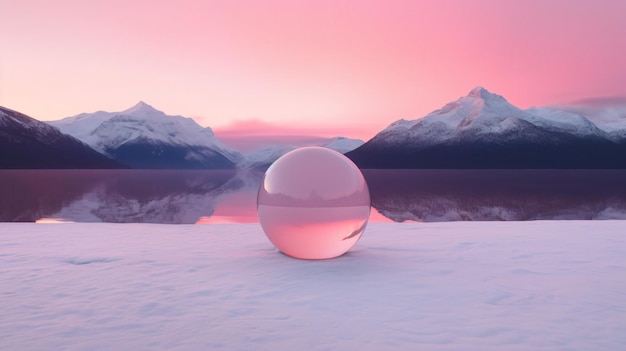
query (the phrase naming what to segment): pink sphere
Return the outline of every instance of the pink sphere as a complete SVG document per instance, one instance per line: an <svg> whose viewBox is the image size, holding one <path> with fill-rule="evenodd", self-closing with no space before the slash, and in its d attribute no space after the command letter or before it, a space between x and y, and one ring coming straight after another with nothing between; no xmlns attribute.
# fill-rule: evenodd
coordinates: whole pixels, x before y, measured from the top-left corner
<svg viewBox="0 0 626 351"><path fill-rule="evenodd" d="M366 226L370 212L370 195L365 179L355 164L341 153L323 147L305 147L287 153L274 162L267 170L259 188L257 200L257 207L260 223L268 238L276 248L285 254L299 259L324 259L337 257L348 251L360 238Z"/></svg>

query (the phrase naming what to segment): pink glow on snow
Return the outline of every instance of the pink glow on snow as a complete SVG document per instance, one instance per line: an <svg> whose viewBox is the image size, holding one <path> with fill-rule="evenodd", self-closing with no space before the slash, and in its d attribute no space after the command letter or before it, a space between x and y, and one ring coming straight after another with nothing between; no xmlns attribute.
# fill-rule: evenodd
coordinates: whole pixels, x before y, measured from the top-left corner
<svg viewBox="0 0 626 351"><path fill-rule="evenodd" d="M235 210L234 208L230 208L231 211L223 211L226 209L220 205L212 216L204 216L198 219L198 221L194 224L208 224L245 223L256 223L259 221L257 212L255 207L248 209L247 207L244 215L240 210L242 209ZM392 219L386 217L379 212L374 208L370 208L370 215L368 221L370 223L395 223ZM53 223L70 223L62 221ZM226 212L231 214L221 214L222 211ZM251 213L247 210L250 210L254 213ZM43 222L37 221L38 224ZM405 222L411 222L410 220ZM50 221L45 223L51 223Z"/></svg>
<svg viewBox="0 0 626 351"><path fill-rule="evenodd" d="M0 341L3 350L279 350L494 350L503 351L526 350L623 350L626 339L624 280L626 249L624 244L625 221L528 221L524 222L459 222L416 224L373 224L352 254L330 261L301 262L276 254L257 224L243 225L189 226L142 224L76 223L62 226L0 223L1 254L0 289L2 312L0 316Z"/></svg>
<svg viewBox="0 0 626 351"><path fill-rule="evenodd" d="M394 222L393 220L381 214L378 210L373 207L372 207L370 211L369 221L370 223L379 222L385 223L390 222Z"/></svg>
<svg viewBox="0 0 626 351"><path fill-rule="evenodd" d="M60 224L75 223L75 222L63 219L57 218L48 218L44 217L35 221L35 223L40 224Z"/></svg>
<svg viewBox="0 0 626 351"><path fill-rule="evenodd" d="M203 125L224 126L235 120L258 119L282 125L298 125L304 128L330 128L334 134L366 139L396 119L421 117L479 84L504 96L517 106L543 105L590 97L623 95L626 88L626 31L626 2L621 0L593 1L508 1L488 0L466 1L316 1L306 2L282 0L260 1L88 1L61 0L51 2L28 0L0 2L0 26L2 50L0 65L0 104L47 121L94 110L117 111L142 100L157 104L167 111L188 116L201 116ZM351 126L364 125L368 130L352 134Z"/></svg>
<svg viewBox="0 0 626 351"><path fill-rule="evenodd" d="M211 215L213 216L204 216L199 218L195 224L226 224L247 223L253 223L256 221L248 221L244 218L235 216Z"/></svg>

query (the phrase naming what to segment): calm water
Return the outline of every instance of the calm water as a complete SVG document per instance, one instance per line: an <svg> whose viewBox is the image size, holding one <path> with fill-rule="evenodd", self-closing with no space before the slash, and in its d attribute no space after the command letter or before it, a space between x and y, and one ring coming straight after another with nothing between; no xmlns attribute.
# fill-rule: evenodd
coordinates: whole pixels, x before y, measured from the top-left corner
<svg viewBox="0 0 626 351"><path fill-rule="evenodd" d="M256 222L256 194L263 172L152 170L0 170L0 221L13 222L57 221L94 222L203 223ZM626 171L622 170L369 170L364 172L370 188L372 203L371 221L418 221L580 219L626 219Z"/></svg>

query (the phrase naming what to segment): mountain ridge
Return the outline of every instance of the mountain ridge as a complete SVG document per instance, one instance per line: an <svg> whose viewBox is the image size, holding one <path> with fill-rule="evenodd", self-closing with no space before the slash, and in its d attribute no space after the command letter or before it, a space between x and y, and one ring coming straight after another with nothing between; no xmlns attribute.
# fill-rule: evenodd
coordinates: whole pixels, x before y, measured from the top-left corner
<svg viewBox="0 0 626 351"><path fill-rule="evenodd" d="M122 168L122 165L101 154L76 138L63 134L56 128L19 112L0 106L0 168L7 169L30 169L37 168L60 169L72 169L83 168L87 169L102 168Z"/></svg>
<svg viewBox="0 0 626 351"><path fill-rule="evenodd" d="M583 115L546 109L522 110L509 103L504 97L492 93L481 87L476 87L466 95L419 119L395 121L360 147L346 154L361 168L626 168L626 145L626 141L613 138Z"/></svg>
<svg viewBox="0 0 626 351"><path fill-rule="evenodd" d="M533 107L523 110L509 103L504 97L479 86L463 96L420 118L412 120L400 119L390 124L365 143L359 140L340 137L330 139L322 145L346 154L361 168L626 168L626 115L615 109L610 114L590 117L581 110L569 110L552 107ZM119 167L119 163L135 168L227 169L264 167L295 147L280 143L245 154L222 143L215 135L210 127L202 127L191 118L175 115L167 115L142 100L127 109L119 112L98 111L91 113L83 113L46 124L9 109L0 114L1 136L0 141L7 145L23 139L39 140L39 148L45 147L48 141L59 140L64 133L72 137L76 148L87 147L90 151L103 154L102 162L117 161L109 167ZM4 146L4 160L12 159L13 167L57 168L74 167L62 162L56 166L52 157L37 167L35 162L18 166L14 161L20 159L9 152L17 146ZM65 154L72 155L71 151L63 149Z"/></svg>

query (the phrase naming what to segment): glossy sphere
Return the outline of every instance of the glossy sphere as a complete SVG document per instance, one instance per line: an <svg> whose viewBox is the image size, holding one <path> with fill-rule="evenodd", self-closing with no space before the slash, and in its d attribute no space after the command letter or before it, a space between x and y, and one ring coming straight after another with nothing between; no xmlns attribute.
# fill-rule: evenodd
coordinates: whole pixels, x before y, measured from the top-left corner
<svg viewBox="0 0 626 351"><path fill-rule="evenodd" d="M368 188L362 174L353 162L339 152L319 147L306 147L289 152L274 162L267 170L258 192L257 203L260 224L272 244L282 252L292 257L304 259L323 259L336 257L345 253L358 241L366 226L370 212L370 197Z"/></svg>

